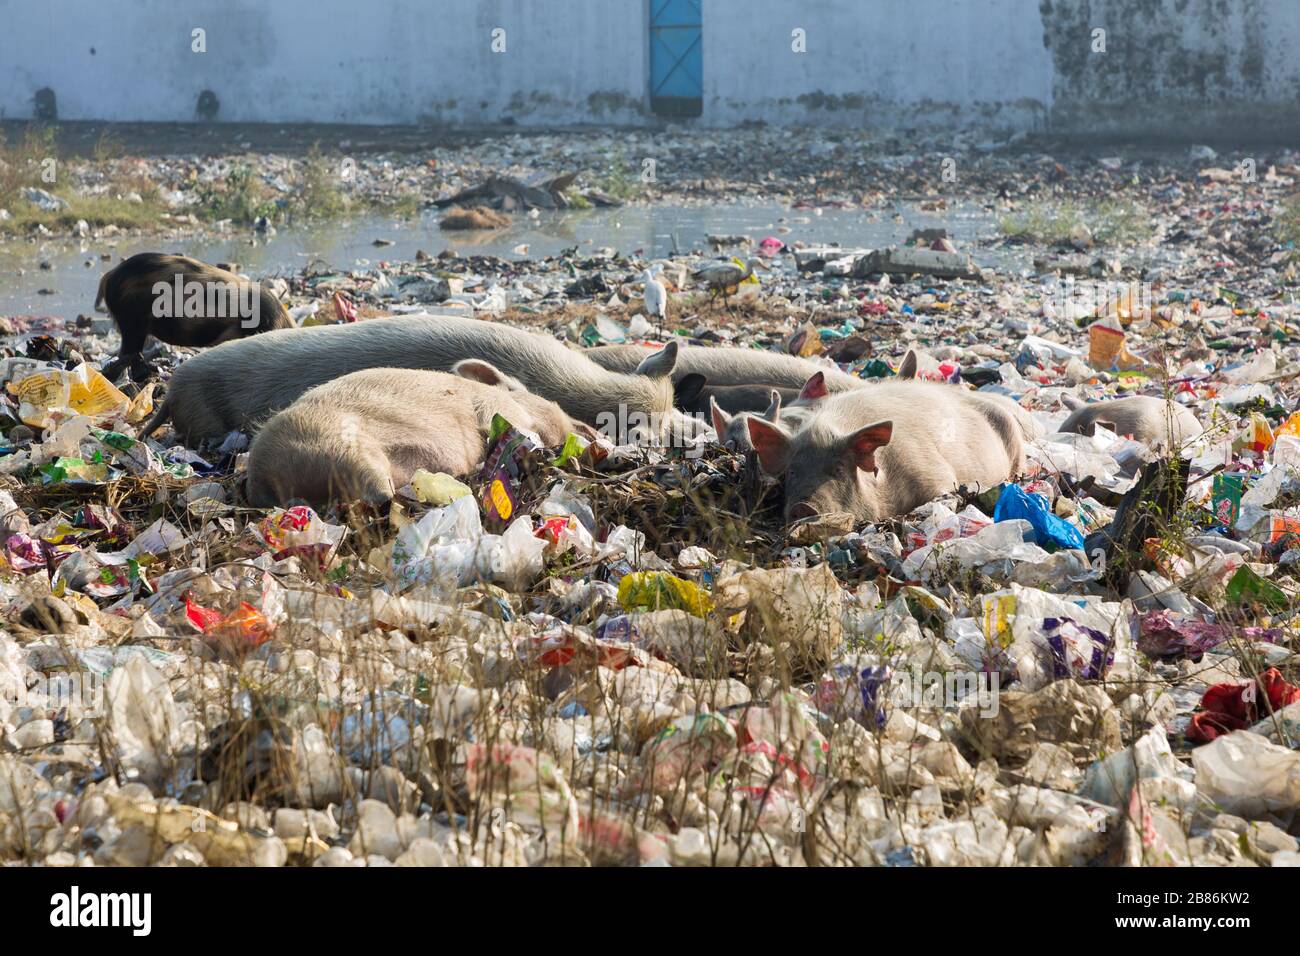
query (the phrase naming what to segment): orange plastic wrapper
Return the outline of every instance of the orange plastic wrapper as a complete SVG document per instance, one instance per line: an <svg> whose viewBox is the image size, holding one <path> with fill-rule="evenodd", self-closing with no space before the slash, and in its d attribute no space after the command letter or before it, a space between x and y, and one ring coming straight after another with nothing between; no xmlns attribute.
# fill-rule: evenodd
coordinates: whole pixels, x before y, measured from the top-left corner
<svg viewBox="0 0 1300 956"><path fill-rule="evenodd" d="M1300 412L1295 412L1283 422L1278 427L1273 433L1274 438L1285 435L1300 438Z"/></svg>
<svg viewBox="0 0 1300 956"><path fill-rule="evenodd" d="M1276 542L1287 536L1293 536L1300 537L1300 517L1295 517L1275 514L1270 517L1270 543Z"/></svg>
<svg viewBox="0 0 1300 956"><path fill-rule="evenodd" d="M1103 370L1111 368L1119 357L1123 349L1125 336L1121 330L1098 323L1089 327L1089 363L1092 367Z"/></svg>
<svg viewBox="0 0 1300 956"><path fill-rule="evenodd" d="M240 607L226 616L213 609L202 607L186 597L185 602L187 618L208 638L234 640L252 647L260 646L270 638L271 625L261 611L246 602L241 602Z"/></svg>
<svg viewBox="0 0 1300 956"><path fill-rule="evenodd" d="M1263 453L1274 445L1274 435L1266 419L1257 412L1253 412L1250 417L1251 435L1249 447L1257 453Z"/></svg>

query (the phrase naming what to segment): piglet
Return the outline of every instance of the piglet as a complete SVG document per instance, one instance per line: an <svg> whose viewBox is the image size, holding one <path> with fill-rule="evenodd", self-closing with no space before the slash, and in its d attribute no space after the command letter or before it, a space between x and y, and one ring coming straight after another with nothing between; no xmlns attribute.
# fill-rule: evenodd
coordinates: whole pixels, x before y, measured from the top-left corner
<svg viewBox="0 0 1300 956"><path fill-rule="evenodd" d="M248 459L247 498L256 508L283 504L299 498L316 507L347 500L386 501L421 468L462 477L484 460L491 421L498 413L518 428L535 433L547 447L561 444L570 431L595 437L591 429L575 422L556 404L529 392L521 384L480 359L457 362L452 374L422 370L382 368L355 372L308 390L290 406L271 417L256 435Z"/></svg>

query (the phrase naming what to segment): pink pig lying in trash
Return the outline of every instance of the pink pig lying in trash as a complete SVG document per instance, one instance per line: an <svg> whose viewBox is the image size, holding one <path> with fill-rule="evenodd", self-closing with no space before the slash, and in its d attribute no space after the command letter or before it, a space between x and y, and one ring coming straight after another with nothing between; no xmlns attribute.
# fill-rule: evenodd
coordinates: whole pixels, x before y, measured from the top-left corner
<svg viewBox="0 0 1300 956"><path fill-rule="evenodd" d="M676 429L692 434L692 421L673 409L671 377L679 351L676 341L648 354L627 375L610 372L551 337L487 321L440 315L409 315L340 325L281 330L226 343L187 360L173 375L164 401L140 433L147 436L169 418L180 438L191 443L222 437L233 429L251 430L273 412L287 407L309 389L358 370L376 368L409 368L448 372L461 359L483 359L524 384L530 391L559 403L572 417L608 431L620 441L667 438Z"/></svg>
<svg viewBox="0 0 1300 956"><path fill-rule="evenodd" d="M247 498L255 507L279 506L296 497L318 508L332 502L363 499L377 504L390 500L396 488L407 484L417 468L459 476L469 474L485 457L488 432L494 415L499 414L517 428L536 433L546 447L560 445L571 431L594 437L592 429L571 419L558 405L533 394L487 362L468 359L455 365L453 374L420 370L382 368L355 372L309 390L286 409L271 417L257 434L248 459Z"/></svg>
<svg viewBox="0 0 1300 956"><path fill-rule="evenodd" d="M1180 404L1155 397L1137 396L1108 400L1090 404L1068 395L1062 395L1062 403L1073 412L1060 427L1060 432L1093 435L1098 424L1122 436L1131 435L1134 440L1153 446L1171 446L1176 448L1200 435L1203 429L1193 412Z"/></svg>
<svg viewBox="0 0 1300 956"><path fill-rule="evenodd" d="M950 385L902 380L824 398L812 416L796 434L756 416L747 420L751 439L763 470L773 476L785 475L787 521L834 513L851 513L858 521L876 521L903 514L958 487L989 488L1009 479L1024 468L1023 429L1015 415L1001 402L992 402Z"/></svg>

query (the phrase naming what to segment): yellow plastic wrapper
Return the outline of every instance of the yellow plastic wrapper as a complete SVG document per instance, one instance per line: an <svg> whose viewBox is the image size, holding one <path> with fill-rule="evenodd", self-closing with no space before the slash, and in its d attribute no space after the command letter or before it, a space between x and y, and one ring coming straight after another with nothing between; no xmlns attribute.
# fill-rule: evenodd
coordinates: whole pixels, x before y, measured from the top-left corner
<svg viewBox="0 0 1300 956"><path fill-rule="evenodd" d="M154 393L159 384L150 382L146 387L139 392L131 401L125 419L132 424L140 424L151 415L154 409Z"/></svg>
<svg viewBox="0 0 1300 956"><path fill-rule="evenodd" d="M713 606L709 593L694 583L663 572L634 572L626 575L620 581L618 592L619 603L626 610L658 610L676 608L698 617L707 617Z"/></svg>
<svg viewBox="0 0 1300 956"><path fill-rule="evenodd" d="M98 372L83 364L70 371L52 370L38 372L9 383L7 389L20 403L19 415L24 423L33 427L48 428L79 414L94 419L117 417L125 413L130 406L130 400Z"/></svg>
<svg viewBox="0 0 1300 956"><path fill-rule="evenodd" d="M1258 453L1263 453L1274 445L1274 435L1266 419L1257 412L1251 412L1250 417L1250 435L1249 448Z"/></svg>
<svg viewBox="0 0 1300 956"><path fill-rule="evenodd" d="M1013 642L1011 620L1016 613L1017 601L1014 593L1000 592L993 594L985 595L982 600L984 634L990 645L1005 649Z"/></svg>

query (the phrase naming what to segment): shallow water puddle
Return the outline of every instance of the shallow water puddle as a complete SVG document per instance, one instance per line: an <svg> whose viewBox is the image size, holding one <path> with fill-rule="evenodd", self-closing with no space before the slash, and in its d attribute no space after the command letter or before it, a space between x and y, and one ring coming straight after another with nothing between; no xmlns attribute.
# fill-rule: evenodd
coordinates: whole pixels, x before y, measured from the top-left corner
<svg viewBox="0 0 1300 956"><path fill-rule="evenodd" d="M793 209L776 204L692 206L642 206L518 215L508 229L480 232L452 232L440 230L436 210L406 221L374 215L326 224L282 228L272 238L254 240L247 234L202 237L183 242L155 237L101 240L52 240L42 243L0 242L0 315L53 315L70 318L91 312L100 275L121 258L143 251L181 252L209 262L232 262L250 276L296 273L314 261L320 269L348 270L388 261L412 260L419 249L433 255L450 248L463 256L490 255L521 262L552 256L577 245L579 252L610 246L621 253L655 257L694 250L715 255L706 238L710 235L748 235L755 243L770 234L784 241L872 248L903 242L917 228L946 227L960 250L971 252L980 265L1012 265L1013 259L1005 253L979 249L978 241L997 235L994 219L977 205L930 212L905 204L889 210L834 209ZM746 254L743 246L716 249L717 254ZM114 255L112 261L100 261L99 254L107 249ZM392 245L374 246L375 239L392 240ZM50 271L38 268L43 261L51 263ZM527 245L526 255L514 250Z"/></svg>

